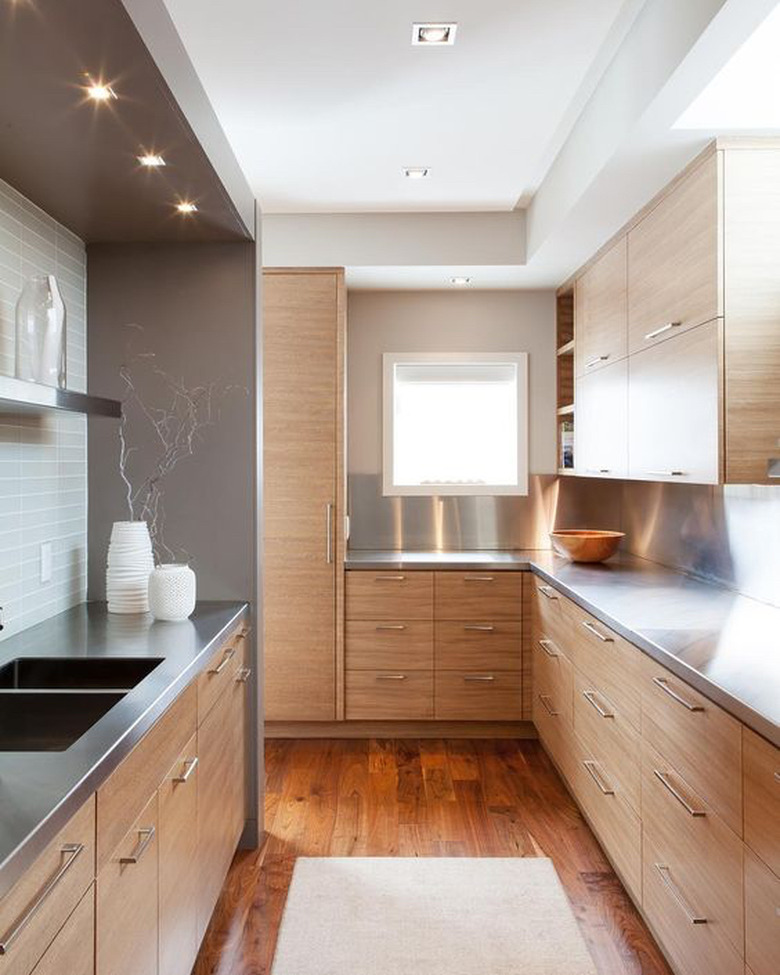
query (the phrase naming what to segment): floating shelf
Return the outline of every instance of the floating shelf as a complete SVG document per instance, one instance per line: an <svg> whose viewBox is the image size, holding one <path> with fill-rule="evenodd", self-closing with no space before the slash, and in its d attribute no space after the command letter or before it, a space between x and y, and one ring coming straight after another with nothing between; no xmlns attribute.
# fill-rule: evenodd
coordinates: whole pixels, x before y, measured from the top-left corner
<svg viewBox="0 0 780 975"><path fill-rule="evenodd" d="M574 413L574 404L567 404L557 409L557 416L563 416L570 415Z"/></svg>
<svg viewBox="0 0 780 975"><path fill-rule="evenodd" d="M557 356L561 356L571 354L573 354L575 345L574 339L571 340L562 345L557 348Z"/></svg>
<svg viewBox="0 0 780 975"><path fill-rule="evenodd" d="M5 412L27 413L31 412L38 413L51 410L112 418L120 418L122 402L21 380L7 376L0 376L0 411Z"/></svg>

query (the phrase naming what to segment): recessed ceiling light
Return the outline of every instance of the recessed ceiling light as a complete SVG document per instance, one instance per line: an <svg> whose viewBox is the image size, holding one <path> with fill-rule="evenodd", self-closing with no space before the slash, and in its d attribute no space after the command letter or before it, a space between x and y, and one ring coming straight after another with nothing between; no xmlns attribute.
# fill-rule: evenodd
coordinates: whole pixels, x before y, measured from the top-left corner
<svg viewBox="0 0 780 975"><path fill-rule="evenodd" d="M192 202L188 201L180 201L176 206L177 211L182 214L192 214L197 212L198 208L196 204Z"/></svg>
<svg viewBox="0 0 780 975"><path fill-rule="evenodd" d="M459 286L467 286L471 283L471 278L466 276L455 276L450 279L452 285Z"/></svg>
<svg viewBox="0 0 780 975"><path fill-rule="evenodd" d="M90 83L86 88L87 97L96 102L105 102L117 99L117 95L111 86L103 83Z"/></svg>
<svg viewBox="0 0 780 975"><path fill-rule="evenodd" d="M430 169L427 167L404 167L403 172L404 176L410 179L420 179L427 178L430 174Z"/></svg>
<svg viewBox="0 0 780 975"><path fill-rule="evenodd" d="M140 164L145 167L150 168L158 168L166 165L164 158L161 155L153 153L145 153L137 157Z"/></svg>
<svg viewBox="0 0 780 975"><path fill-rule="evenodd" d="M457 23L414 23L412 31L412 46L450 46L454 45L457 29Z"/></svg>

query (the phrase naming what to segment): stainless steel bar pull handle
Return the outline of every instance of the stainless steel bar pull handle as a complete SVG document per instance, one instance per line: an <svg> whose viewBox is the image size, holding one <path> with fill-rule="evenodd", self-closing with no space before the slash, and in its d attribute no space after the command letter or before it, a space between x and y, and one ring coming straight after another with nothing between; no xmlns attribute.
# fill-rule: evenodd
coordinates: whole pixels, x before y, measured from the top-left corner
<svg viewBox="0 0 780 975"><path fill-rule="evenodd" d="M591 760L586 760L582 763L596 783L603 795L614 795L614 789L604 779L600 770L595 762Z"/></svg>
<svg viewBox="0 0 780 975"><path fill-rule="evenodd" d="M331 564L333 561L333 541L332 537L333 525L333 504L329 502L326 505L326 560L327 564Z"/></svg>
<svg viewBox="0 0 780 975"><path fill-rule="evenodd" d="M538 591L543 594L547 598L553 600L557 600L559 597L556 591L550 586L545 585L538 587Z"/></svg>
<svg viewBox="0 0 780 975"><path fill-rule="evenodd" d="M705 710L704 706L693 703L687 700L670 687L666 678L660 677L654 677L651 681L675 701L683 706L688 710L692 712L701 712Z"/></svg>
<svg viewBox="0 0 780 975"><path fill-rule="evenodd" d="M407 628L405 624L379 624L374 628L378 631L403 631Z"/></svg>
<svg viewBox="0 0 780 975"><path fill-rule="evenodd" d="M482 624L464 624L464 630L467 631L494 632L496 627L492 625Z"/></svg>
<svg viewBox="0 0 780 975"><path fill-rule="evenodd" d="M384 575L380 576L376 576L374 582L401 582L405 581L406 576L402 575Z"/></svg>
<svg viewBox="0 0 780 975"><path fill-rule="evenodd" d="M493 682L496 678L492 675L465 675L463 679L466 682Z"/></svg>
<svg viewBox="0 0 780 975"><path fill-rule="evenodd" d="M547 639L541 639L537 642L542 649L549 657L556 658L560 656L560 654L552 641Z"/></svg>
<svg viewBox="0 0 780 975"><path fill-rule="evenodd" d="M213 675L219 675L225 668L235 655L236 649L231 647L226 650L221 661L218 666L209 670L208 672Z"/></svg>
<svg viewBox="0 0 780 975"><path fill-rule="evenodd" d="M610 635L602 633L596 626L588 621L582 621L582 625L590 632L603 642L614 642L614 638Z"/></svg>
<svg viewBox="0 0 780 975"><path fill-rule="evenodd" d="M182 784L187 782L193 774L199 763L198 757L191 758L185 762L185 771L180 775L173 778L173 783Z"/></svg>
<svg viewBox="0 0 780 975"><path fill-rule="evenodd" d="M63 859L58 869L40 890L38 894L9 930L5 933L0 941L0 956L6 955L12 947L14 943L34 918L52 893L60 883L76 861L84 848L83 844L67 844L62 847L60 852Z"/></svg>
<svg viewBox="0 0 780 975"><path fill-rule="evenodd" d="M602 468L587 468L586 471L587 474L606 474L610 473L610 469Z"/></svg>
<svg viewBox="0 0 780 975"><path fill-rule="evenodd" d="M601 362L607 361L610 357L610 354L603 354L594 357L590 359L585 362L585 367L589 368Z"/></svg>
<svg viewBox="0 0 780 975"><path fill-rule="evenodd" d="M692 817L706 817L706 810L694 807L676 787L672 781L669 773L654 769L654 774L662 784L669 792Z"/></svg>
<svg viewBox="0 0 780 975"><path fill-rule="evenodd" d="M706 917L698 915L690 906L672 879L670 869L667 865L656 863L654 865L660 876L664 884L670 892L675 900L686 915L690 923L699 925L707 923Z"/></svg>
<svg viewBox="0 0 780 975"><path fill-rule="evenodd" d="M464 577L464 581L469 582L494 582L494 576L482 575L469 575Z"/></svg>
<svg viewBox="0 0 780 975"><path fill-rule="evenodd" d="M674 477L682 477L686 476L686 472L679 470L648 470L644 473L649 476Z"/></svg>
<svg viewBox="0 0 780 975"><path fill-rule="evenodd" d="M614 718L615 714L614 711L603 708L598 702L595 691L582 691L583 696L599 714L603 718Z"/></svg>
<svg viewBox="0 0 780 975"><path fill-rule="evenodd" d="M407 679L405 674L383 674L381 675L377 675L376 680L389 681L403 681Z"/></svg>
<svg viewBox="0 0 780 975"><path fill-rule="evenodd" d="M238 672L235 679L239 683L247 683L252 672L251 668L246 667L242 667Z"/></svg>
<svg viewBox="0 0 780 975"><path fill-rule="evenodd" d="M137 864L151 844L154 838L157 829L154 826L138 829L139 842L134 852L130 855L119 859L120 864Z"/></svg>
<svg viewBox="0 0 780 975"><path fill-rule="evenodd" d="M547 712L551 716L558 716L559 713L555 710L551 703L551 700L548 695L539 694L538 697L539 700Z"/></svg>
<svg viewBox="0 0 780 975"><path fill-rule="evenodd" d="M672 321L674 322L669 322L658 328L650 332L645 334L644 339L646 340L650 340L681 325L682 323L678 321Z"/></svg>

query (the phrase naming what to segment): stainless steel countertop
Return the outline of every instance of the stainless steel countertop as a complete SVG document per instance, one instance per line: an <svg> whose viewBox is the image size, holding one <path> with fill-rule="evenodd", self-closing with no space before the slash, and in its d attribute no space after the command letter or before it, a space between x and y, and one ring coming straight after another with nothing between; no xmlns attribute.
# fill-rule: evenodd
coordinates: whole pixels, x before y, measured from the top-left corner
<svg viewBox="0 0 780 975"><path fill-rule="evenodd" d="M181 691L203 669L215 647L241 622L249 619L249 606L240 602L199 602L191 619L181 623L156 622L149 616L109 616L103 603L85 603L0 643L0 666L13 659L26 656L67 657L161 657L164 661L67 750L60 752L0 752L0 899L4 896L81 804L101 785Z"/></svg>
<svg viewBox="0 0 780 975"><path fill-rule="evenodd" d="M512 552L476 552L438 553L353 551L347 554L348 569L394 570L437 569L532 571L776 746L780 748L780 609L650 562L632 556L618 556L602 564L574 564L547 550L527 550Z"/></svg>

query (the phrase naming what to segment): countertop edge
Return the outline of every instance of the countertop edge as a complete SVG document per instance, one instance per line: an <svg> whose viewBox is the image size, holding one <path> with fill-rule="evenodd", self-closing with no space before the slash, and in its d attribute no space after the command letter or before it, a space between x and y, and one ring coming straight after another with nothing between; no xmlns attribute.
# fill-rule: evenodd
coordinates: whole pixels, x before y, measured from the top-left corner
<svg viewBox="0 0 780 975"><path fill-rule="evenodd" d="M138 717L128 729L51 811L0 864L0 900L4 897L20 879L74 814L109 777L179 695L202 671L214 648L241 624L250 622L251 612L248 602L237 606L235 613L203 647L199 653Z"/></svg>

